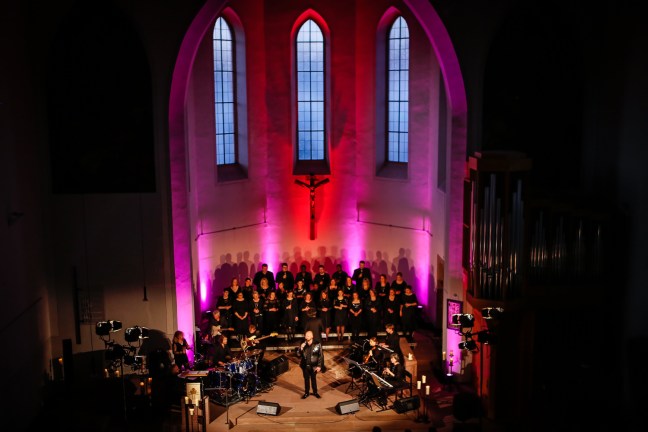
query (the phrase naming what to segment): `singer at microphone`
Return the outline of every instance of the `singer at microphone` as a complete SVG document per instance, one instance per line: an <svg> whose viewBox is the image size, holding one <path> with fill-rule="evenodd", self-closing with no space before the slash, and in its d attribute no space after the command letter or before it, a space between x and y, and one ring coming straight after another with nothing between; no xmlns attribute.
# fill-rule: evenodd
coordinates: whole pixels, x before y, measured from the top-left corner
<svg viewBox="0 0 648 432"><path fill-rule="evenodd" d="M316 379L317 373L324 369L324 362L323 351L320 343L313 342L313 332L309 330L305 332L305 341L302 343L297 351L297 355L301 357L300 366L303 372L305 392L301 399L307 398L310 394L311 386L312 388L313 394L317 399L321 398L317 390L317 383Z"/></svg>

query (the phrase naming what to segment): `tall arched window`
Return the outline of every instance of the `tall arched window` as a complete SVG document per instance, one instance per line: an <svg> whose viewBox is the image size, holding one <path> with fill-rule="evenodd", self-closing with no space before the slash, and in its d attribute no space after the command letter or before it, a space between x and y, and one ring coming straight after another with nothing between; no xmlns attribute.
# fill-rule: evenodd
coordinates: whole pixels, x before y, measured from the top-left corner
<svg viewBox="0 0 648 432"><path fill-rule="evenodd" d="M236 86L235 77L234 46L233 35L229 25L224 18L220 17L216 20L213 33L214 79L216 160L217 165L237 164L237 156L236 111L235 90Z"/></svg>
<svg viewBox="0 0 648 432"><path fill-rule="evenodd" d="M322 161L326 159L326 130L325 107L326 103L325 96L325 54L324 37L320 28L312 19L308 19L298 30L296 40L297 127L297 161Z"/></svg>
<svg viewBox="0 0 648 432"><path fill-rule="evenodd" d="M408 163L408 147L409 92L409 32L408 27L403 17L399 16L394 22L389 30L387 54L387 162Z"/></svg>

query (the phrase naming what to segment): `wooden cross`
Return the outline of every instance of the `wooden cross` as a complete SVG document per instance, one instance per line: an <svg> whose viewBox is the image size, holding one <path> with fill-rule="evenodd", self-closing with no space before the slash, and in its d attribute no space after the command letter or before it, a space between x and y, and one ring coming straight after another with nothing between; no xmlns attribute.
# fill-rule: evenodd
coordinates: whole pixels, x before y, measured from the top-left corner
<svg viewBox="0 0 648 432"><path fill-rule="evenodd" d="M310 192L310 239L313 240L315 239L315 189L329 182L328 178L318 181L316 177L312 173L306 178L310 181L307 183L300 180L295 180L295 183L301 186L308 188Z"/></svg>

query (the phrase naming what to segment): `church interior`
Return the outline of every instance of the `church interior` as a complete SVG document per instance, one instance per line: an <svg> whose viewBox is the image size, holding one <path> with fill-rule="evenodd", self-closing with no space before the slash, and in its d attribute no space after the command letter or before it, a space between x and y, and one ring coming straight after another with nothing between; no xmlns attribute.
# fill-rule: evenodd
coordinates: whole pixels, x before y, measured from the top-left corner
<svg viewBox="0 0 648 432"><path fill-rule="evenodd" d="M383 274L391 285L401 275L416 297L415 328L397 327L413 386L427 373L433 394L417 397L417 423L399 423L392 410L375 414L366 404L346 426L351 430L598 430L645 430L648 372L639 365L648 352L648 328L643 321L647 292L648 170L639 166L648 151L648 30L643 21L648 8L640 1L602 2L519 0L101 0L30 0L5 4L0 19L2 59L0 90L0 198L7 222L0 224L1 337L7 352L1 417L8 430L41 430L56 424L67 430L195 430L186 420L184 396L171 400L171 413L155 410L159 378L130 372L145 357L150 371L178 329L187 336L190 362L199 360L203 318L216 307L233 278L254 280L264 264L275 275L282 271L334 274L338 266L350 276L363 260L372 288ZM224 430L239 430L313 430L342 416L322 413L315 427L299 409L318 410L317 400L298 401L303 379L292 350L304 339L303 327L294 344L285 334L266 340L266 363L285 353L291 366L264 398L292 408L274 418L261 416L252 403L217 408L220 421L196 426L196 430ZM348 399L339 383L350 351L371 336L372 328L362 328L359 336L348 327L340 336L334 328L324 344L327 355L324 402L329 408ZM148 404L126 414L120 410L129 392L142 392ZM229 409L257 411L247 425L231 423ZM473 396L479 406L464 422L457 407ZM419 421L442 400L448 405L446 416ZM386 338L384 318L378 326L377 339ZM173 373L164 359L161 372ZM135 421L139 411L154 412Z"/></svg>

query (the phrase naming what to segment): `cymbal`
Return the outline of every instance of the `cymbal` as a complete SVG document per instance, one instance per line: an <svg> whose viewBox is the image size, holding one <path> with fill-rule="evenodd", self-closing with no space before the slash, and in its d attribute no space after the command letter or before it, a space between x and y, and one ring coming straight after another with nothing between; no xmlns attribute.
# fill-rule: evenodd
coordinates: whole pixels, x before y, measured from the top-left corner
<svg viewBox="0 0 648 432"><path fill-rule="evenodd" d="M249 357L259 355L264 351L260 349L254 349L246 352L246 355Z"/></svg>

